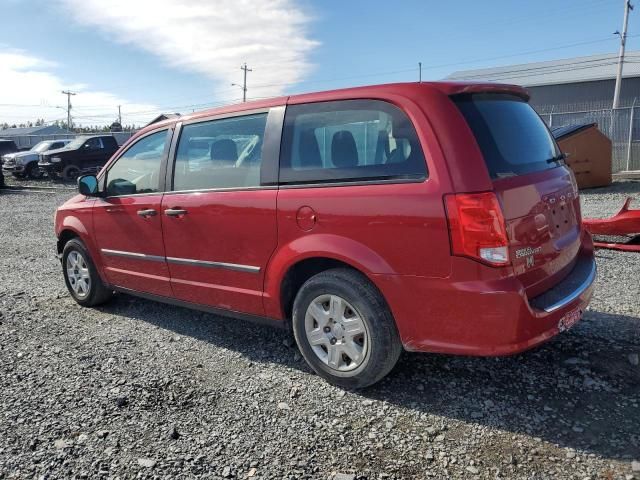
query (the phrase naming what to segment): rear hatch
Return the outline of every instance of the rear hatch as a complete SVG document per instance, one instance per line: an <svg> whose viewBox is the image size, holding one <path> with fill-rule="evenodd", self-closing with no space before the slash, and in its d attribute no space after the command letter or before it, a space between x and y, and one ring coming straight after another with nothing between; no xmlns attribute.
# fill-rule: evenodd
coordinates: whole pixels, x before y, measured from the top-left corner
<svg viewBox="0 0 640 480"><path fill-rule="evenodd" d="M530 299L561 281L568 274L575 263L581 245L580 232L581 219L577 186L572 173L566 165L554 140L545 124L527 102L517 96L500 94L480 94L455 95L453 99L472 130L482 153L497 196L502 206L509 242L509 252L515 274L522 282Z"/></svg>

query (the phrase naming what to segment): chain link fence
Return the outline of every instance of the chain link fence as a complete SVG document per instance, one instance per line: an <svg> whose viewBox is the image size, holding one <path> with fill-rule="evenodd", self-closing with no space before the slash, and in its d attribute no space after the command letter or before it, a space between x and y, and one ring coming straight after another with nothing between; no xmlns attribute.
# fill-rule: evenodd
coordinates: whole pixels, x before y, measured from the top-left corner
<svg viewBox="0 0 640 480"><path fill-rule="evenodd" d="M545 122L551 127L589 123L596 123L601 131L612 140L612 169L613 173L625 171L640 171L640 103L634 100L632 106L615 109L590 108L571 109L548 107L536 107L536 109Z"/></svg>

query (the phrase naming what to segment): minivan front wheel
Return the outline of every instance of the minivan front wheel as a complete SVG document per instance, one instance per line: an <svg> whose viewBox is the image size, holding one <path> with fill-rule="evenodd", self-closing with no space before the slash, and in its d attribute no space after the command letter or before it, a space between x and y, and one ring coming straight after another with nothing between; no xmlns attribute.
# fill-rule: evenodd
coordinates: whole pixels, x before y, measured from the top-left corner
<svg viewBox="0 0 640 480"><path fill-rule="evenodd" d="M298 345L305 360L318 374L331 383L347 389L363 388L376 383L392 370L403 350L392 315L380 293L365 276L356 271L344 268L338 268L325 271L310 278L300 289L295 299L293 309L293 330Z"/></svg>
<svg viewBox="0 0 640 480"><path fill-rule="evenodd" d="M71 295L78 304L89 307L99 305L109 300L112 296L113 292L105 286L99 276L95 266L85 246L81 240L75 238L67 242L63 250L62 261L63 273L66 285Z"/></svg>

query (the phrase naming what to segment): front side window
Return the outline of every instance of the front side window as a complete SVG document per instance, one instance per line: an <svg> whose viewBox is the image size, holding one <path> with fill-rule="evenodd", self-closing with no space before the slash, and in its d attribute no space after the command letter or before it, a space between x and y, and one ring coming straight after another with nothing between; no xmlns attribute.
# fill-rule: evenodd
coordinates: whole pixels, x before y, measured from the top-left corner
<svg viewBox="0 0 640 480"><path fill-rule="evenodd" d="M260 171L262 160L262 148L267 117L267 113L236 117L191 124L183 126L180 136L175 162L173 190L179 191L186 190L252 187L260 186Z"/></svg>
<svg viewBox="0 0 640 480"><path fill-rule="evenodd" d="M100 138L89 138L85 144L85 148L89 149L90 150L97 150L102 148L102 143Z"/></svg>
<svg viewBox="0 0 640 480"><path fill-rule="evenodd" d="M160 192L160 172L167 135L167 130L163 130L144 137L129 147L123 155L119 157L107 173L107 196L113 196Z"/></svg>
<svg viewBox="0 0 640 480"><path fill-rule="evenodd" d="M280 163L280 183L314 183L387 179L424 179L428 175L424 155L414 127L404 112L389 103L375 100L348 100L287 106Z"/></svg>

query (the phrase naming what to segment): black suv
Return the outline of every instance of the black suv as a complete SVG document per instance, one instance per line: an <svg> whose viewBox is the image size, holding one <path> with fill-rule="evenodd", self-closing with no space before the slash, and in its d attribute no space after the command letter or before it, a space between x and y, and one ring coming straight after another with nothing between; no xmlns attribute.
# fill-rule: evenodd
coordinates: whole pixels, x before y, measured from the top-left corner
<svg viewBox="0 0 640 480"><path fill-rule="evenodd" d="M40 155L38 164L41 169L45 170L50 178L55 178L60 176L65 180L75 180L79 175L87 173L96 173L117 150L118 145L114 137L110 135L101 135L99 136L84 136L78 137L61 149L48 151Z"/></svg>

